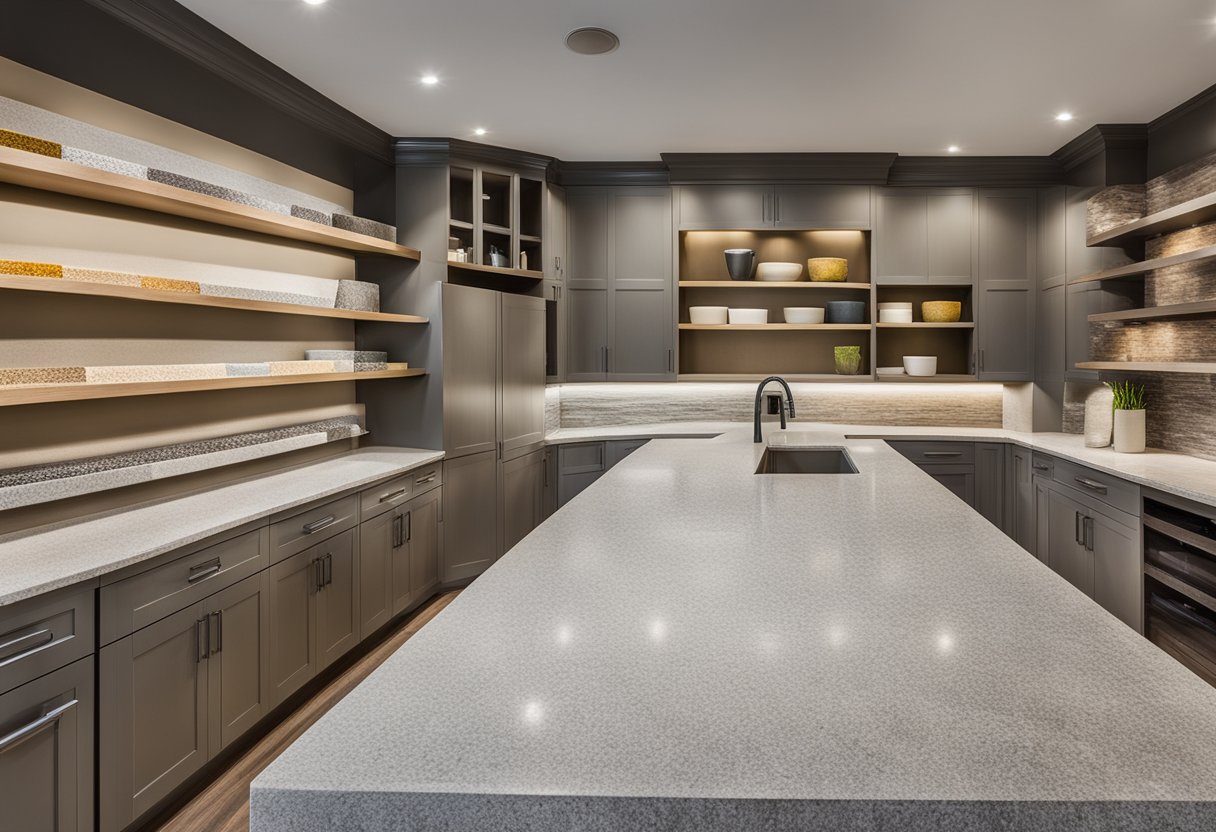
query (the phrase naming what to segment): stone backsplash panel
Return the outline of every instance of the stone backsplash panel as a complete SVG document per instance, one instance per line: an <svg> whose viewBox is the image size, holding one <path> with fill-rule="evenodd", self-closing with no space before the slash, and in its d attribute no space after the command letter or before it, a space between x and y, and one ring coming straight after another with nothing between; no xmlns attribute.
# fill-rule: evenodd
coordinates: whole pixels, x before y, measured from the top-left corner
<svg viewBox="0 0 1216 832"><path fill-rule="evenodd" d="M1107 187L1090 199L1087 208L1087 236L1091 237L1118 226L1131 222L1144 216L1146 207L1145 186L1128 184Z"/></svg>

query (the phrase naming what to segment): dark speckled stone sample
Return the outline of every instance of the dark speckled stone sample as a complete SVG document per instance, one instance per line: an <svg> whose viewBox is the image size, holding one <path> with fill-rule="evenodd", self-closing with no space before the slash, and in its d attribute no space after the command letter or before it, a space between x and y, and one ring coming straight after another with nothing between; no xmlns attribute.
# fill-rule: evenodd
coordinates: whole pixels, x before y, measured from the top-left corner
<svg viewBox="0 0 1216 832"><path fill-rule="evenodd" d="M334 308L364 311L379 311L379 285L372 282L348 280L339 280Z"/></svg>
<svg viewBox="0 0 1216 832"><path fill-rule="evenodd" d="M303 206L293 204L290 207L291 216L324 225L332 226L332 215L321 211Z"/></svg>
<svg viewBox="0 0 1216 832"><path fill-rule="evenodd" d="M333 214L332 223L334 227L362 235L374 237L396 243L396 227L367 219L343 214Z"/></svg>
<svg viewBox="0 0 1216 832"><path fill-rule="evenodd" d="M178 174L150 167L148 171L148 180L228 201L282 214L287 214L291 211L289 207L261 197Z"/></svg>

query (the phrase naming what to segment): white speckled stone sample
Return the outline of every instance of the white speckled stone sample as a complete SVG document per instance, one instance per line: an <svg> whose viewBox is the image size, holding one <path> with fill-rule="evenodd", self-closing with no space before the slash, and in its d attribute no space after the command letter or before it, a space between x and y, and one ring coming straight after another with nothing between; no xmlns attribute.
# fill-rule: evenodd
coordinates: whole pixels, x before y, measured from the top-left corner
<svg viewBox="0 0 1216 832"><path fill-rule="evenodd" d="M860 474L804 476L752 474L763 448L752 444L749 427L739 426L715 440L655 440L609 471L509 552L254 779L251 794L252 832L305 832L331 828L490 830L737 830L741 829L1062 830L1210 828L1216 822L1216 691L1090 600L881 441L847 439L838 428L769 433L774 444L846 447Z"/></svg>
<svg viewBox="0 0 1216 832"><path fill-rule="evenodd" d="M122 365L93 367L85 367L86 382L99 384L149 382L224 378L227 374L226 364L207 364Z"/></svg>
<svg viewBox="0 0 1216 832"><path fill-rule="evenodd" d="M379 284L364 281L344 280L338 280L335 308L365 311L379 311L380 305Z"/></svg>
<svg viewBox="0 0 1216 832"><path fill-rule="evenodd" d="M148 180L228 201L281 214L290 214L290 207L264 198L186 176L150 167L148 171Z"/></svg>
<svg viewBox="0 0 1216 832"><path fill-rule="evenodd" d="M62 159L73 163L108 172L140 179L146 179L148 172L147 166L77 148L65 146L62 150Z"/></svg>
<svg viewBox="0 0 1216 832"><path fill-rule="evenodd" d="M141 275L116 271L63 266L63 278L70 280L137 287L141 286L143 277Z"/></svg>
<svg viewBox="0 0 1216 832"><path fill-rule="evenodd" d="M226 371L226 375L231 377L250 376L264 376L272 374L269 362L252 362L250 363L228 363L225 365Z"/></svg>
<svg viewBox="0 0 1216 832"><path fill-rule="evenodd" d="M443 458L442 452L407 448L369 447L330 459L268 475L255 477L196 494L0 537L0 606L97 577L211 537L239 526L331 496L387 479Z"/></svg>
<svg viewBox="0 0 1216 832"><path fill-rule="evenodd" d="M333 299L329 298L274 290L253 289L240 287L200 283L200 294L209 296L262 301L328 308L333 308Z"/></svg>
<svg viewBox="0 0 1216 832"><path fill-rule="evenodd" d="M374 237L391 242L396 242L397 236L397 229L393 226L377 222L372 220L340 213L335 213L332 217L333 227L349 231L366 236Z"/></svg>

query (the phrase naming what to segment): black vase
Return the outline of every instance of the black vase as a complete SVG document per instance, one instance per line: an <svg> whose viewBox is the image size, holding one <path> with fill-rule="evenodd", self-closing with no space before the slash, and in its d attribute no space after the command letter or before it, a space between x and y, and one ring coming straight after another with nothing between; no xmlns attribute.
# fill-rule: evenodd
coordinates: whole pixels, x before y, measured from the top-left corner
<svg viewBox="0 0 1216 832"><path fill-rule="evenodd" d="M750 249L729 249L724 252L728 273L731 280L740 281L750 280L754 269L756 253Z"/></svg>

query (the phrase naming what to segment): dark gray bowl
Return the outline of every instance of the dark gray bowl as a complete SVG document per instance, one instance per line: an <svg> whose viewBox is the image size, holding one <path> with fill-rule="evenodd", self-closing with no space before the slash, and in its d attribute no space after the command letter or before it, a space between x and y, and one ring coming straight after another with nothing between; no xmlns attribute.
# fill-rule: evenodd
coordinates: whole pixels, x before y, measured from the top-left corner
<svg viewBox="0 0 1216 832"><path fill-rule="evenodd" d="M828 301L825 305L825 319L827 323L850 324L865 323L866 313L866 303L859 301Z"/></svg>
<svg viewBox="0 0 1216 832"><path fill-rule="evenodd" d="M724 252L728 273L731 279L737 281L743 281L750 280L755 267L756 254L754 250L748 249L729 249Z"/></svg>

